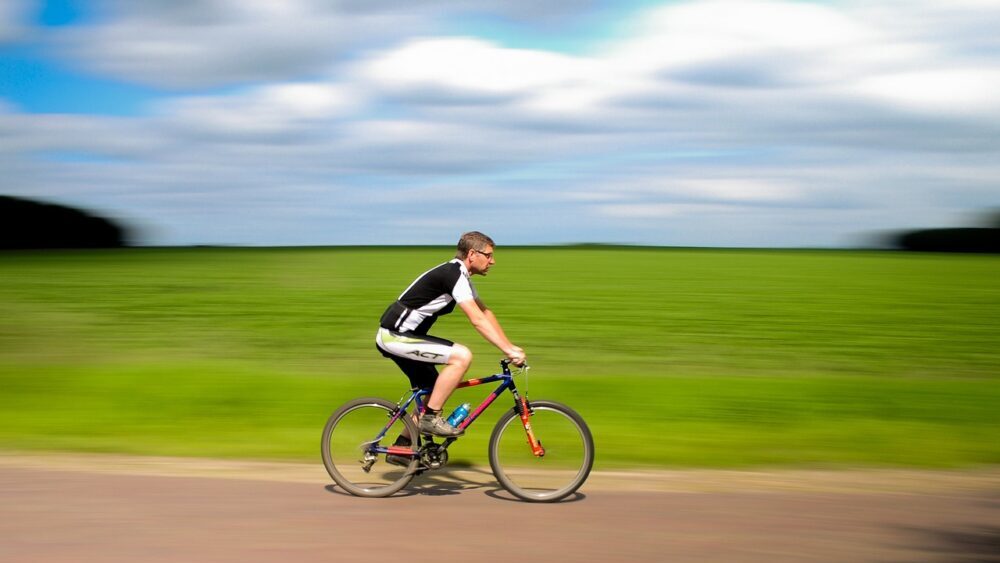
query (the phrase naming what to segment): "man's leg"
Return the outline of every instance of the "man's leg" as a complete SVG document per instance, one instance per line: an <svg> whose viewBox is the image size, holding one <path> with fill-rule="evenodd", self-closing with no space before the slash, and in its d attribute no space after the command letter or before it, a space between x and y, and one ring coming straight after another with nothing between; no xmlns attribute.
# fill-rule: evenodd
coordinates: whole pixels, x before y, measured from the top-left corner
<svg viewBox="0 0 1000 563"><path fill-rule="evenodd" d="M449 361L437 376L432 392L425 406L428 409L436 412L440 411L448 398L462 380L471 363L472 357L471 351L459 344L454 344L452 350ZM394 445L407 447L412 445L413 438L405 428L395 441ZM410 462L410 458L389 454L386 458L389 463L401 466L407 466ZM413 412L412 418L419 428L421 426L419 413Z"/></svg>
<svg viewBox="0 0 1000 563"><path fill-rule="evenodd" d="M452 351L448 362L438 375L426 407L434 411L440 411L449 397L457 387L470 367L472 359L472 352L464 346L456 343L452 346Z"/></svg>
<svg viewBox="0 0 1000 563"><path fill-rule="evenodd" d="M438 375L424 412L420 419L419 426L421 433L444 437L456 437L464 434L464 430L454 427L442 418L442 409L445 402L461 381L471 362L472 353L462 345L456 344L453 346L444 369Z"/></svg>
<svg viewBox="0 0 1000 563"><path fill-rule="evenodd" d="M446 437L463 435L463 431L453 427L441 418L441 411L446 401L462 380L471 363L472 352L466 347L448 340L428 335L399 334L381 328L377 335L377 345L384 354L392 358L409 377L413 386L425 388L433 385L433 389L425 405L426 409L418 424L421 432ZM439 374L434 366L443 364L444 367Z"/></svg>

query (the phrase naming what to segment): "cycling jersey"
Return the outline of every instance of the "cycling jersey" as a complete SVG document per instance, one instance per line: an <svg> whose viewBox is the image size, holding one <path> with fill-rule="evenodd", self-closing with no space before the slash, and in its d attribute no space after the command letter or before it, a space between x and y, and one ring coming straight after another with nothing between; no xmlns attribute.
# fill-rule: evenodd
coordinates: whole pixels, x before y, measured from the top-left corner
<svg viewBox="0 0 1000 563"><path fill-rule="evenodd" d="M477 293L469 278L469 273L462 260L454 259L422 274L386 309L380 321L380 327L376 335L376 346L382 355L393 360L408 377L414 388L432 388L437 378L436 365L448 363L454 346L451 341L426 334L437 318L453 311L457 302L461 303L477 297Z"/></svg>
<svg viewBox="0 0 1000 563"><path fill-rule="evenodd" d="M457 258L427 271L420 276L387 308L380 321L380 327L399 333L413 333L425 336L438 317L453 312L456 303L460 303L479 297L470 279L470 275L464 263Z"/></svg>

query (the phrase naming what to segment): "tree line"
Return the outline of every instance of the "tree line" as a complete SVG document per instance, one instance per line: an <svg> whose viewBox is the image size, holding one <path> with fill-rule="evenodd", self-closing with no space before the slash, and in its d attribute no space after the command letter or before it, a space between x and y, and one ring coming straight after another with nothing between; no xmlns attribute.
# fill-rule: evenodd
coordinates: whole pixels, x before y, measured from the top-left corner
<svg viewBox="0 0 1000 563"><path fill-rule="evenodd" d="M916 230L904 232L896 236L894 242L896 247L905 250L916 251L939 252L990 253L1000 253L1000 210L992 214L984 227L941 228Z"/></svg>
<svg viewBox="0 0 1000 563"><path fill-rule="evenodd" d="M68 206L0 195L0 249L40 249L111 248L128 246L128 233L125 227L110 219Z"/></svg>
<svg viewBox="0 0 1000 563"><path fill-rule="evenodd" d="M130 234L124 226L113 220L79 209L68 206L0 195L0 249L105 248L128 246ZM889 243L895 248L911 251L985 253L1000 253L1000 211L995 211L990 218L987 226L914 230L892 235Z"/></svg>

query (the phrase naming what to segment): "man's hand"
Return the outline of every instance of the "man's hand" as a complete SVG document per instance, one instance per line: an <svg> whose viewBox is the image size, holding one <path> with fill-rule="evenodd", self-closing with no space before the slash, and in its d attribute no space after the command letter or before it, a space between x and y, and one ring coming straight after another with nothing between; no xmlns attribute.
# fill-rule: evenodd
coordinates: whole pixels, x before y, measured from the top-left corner
<svg viewBox="0 0 1000 563"><path fill-rule="evenodd" d="M515 366L519 367L523 366L526 362L526 354L521 348L516 346L512 346L509 350L506 351L507 358L511 360L511 361Z"/></svg>

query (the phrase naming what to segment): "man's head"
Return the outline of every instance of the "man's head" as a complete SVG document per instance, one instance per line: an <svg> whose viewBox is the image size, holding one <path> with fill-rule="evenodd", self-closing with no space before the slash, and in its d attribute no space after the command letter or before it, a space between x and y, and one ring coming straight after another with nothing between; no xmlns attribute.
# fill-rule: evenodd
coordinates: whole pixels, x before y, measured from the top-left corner
<svg viewBox="0 0 1000 563"><path fill-rule="evenodd" d="M456 258L463 260L471 274L485 275L490 267L495 261L493 257L494 243L490 237L478 231L472 231L462 235L457 246Z"/></svg>

